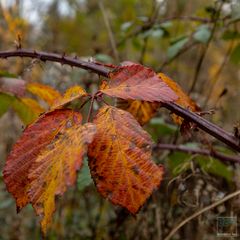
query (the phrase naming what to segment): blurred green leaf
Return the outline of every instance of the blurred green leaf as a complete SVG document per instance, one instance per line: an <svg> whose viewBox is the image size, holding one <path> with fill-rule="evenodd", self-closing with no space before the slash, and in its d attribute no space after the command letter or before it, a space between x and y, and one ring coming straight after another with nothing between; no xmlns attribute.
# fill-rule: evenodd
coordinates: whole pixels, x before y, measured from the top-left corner
<svg viewBox="0 0 240 240"><path fill-rule="evenodd" d="M133 26L133 22L129 21L124 23L121 25L121 31L127 31Z"/></svg>
<svg viewBox="0 0 240 240"><path fill-rule="evenodd" d="M226 31L225 31L222 37L224 40L229 40L236 39L240 38L240 33L237 31L228 30Z"/></svg>
<svg viewBox="0 0 240 240"><path fill-rule="evenodd" d="M14 99L14 101L12 103L12 107L19 117L24 124L27 125L33 122L38 116L33 110L22 102L21 101L20 99Z"/></svg>
<svg viewBox="0 0 240 240"><path fill-rule="evenodd" d="M4 93L0 93L0 117L8 110L14 100L14 97L10 95Z"/></svg>
<svg viewBox="0 0 240 240"><path fill-rule="evenodd" d="M134 37L133 39L132 37L132 43L134 48L139 51L142 49L142 45L140 40L138 38Z"/></svg>
<svg viewBox="0 0 240 240"><path fill-rule="evenodd" d="M174 58L179 52L188 41L188 37L184 37L179 40L175 41L174 42L170 47L169 47L167 51L167 55L169 59Z"/></svg>
<svg viewBox="0 0 240 240"><path fill-rule="evenodd" d="M184 172L189 169L190 169L190 159L194 160L194 162L199 164L200 168L204 171L211 174L225 178L227 181L231 181L233 178L233 170L231 169L226 165L217 159L210 157L205 156L201 156L199 155L193 158L191 154L184 153L182 152L177 152L177 151L169 155L168 162L168 166L174 176L176 176ZM187 146L190 147L189 143Z"/></svg>
<svg viewBox="0 0 240 240"><path fill-rule="evenodd" d="M83 166L80 171L78 175L77 184L78 189L81 191L83 190L93 182L91 177L90 170L89 170L87 158L85 158L84 161Z"/></svg>
<svg viewBox="0 0 240 240"><path fill-rule="evenodd" d="M211 33L209 29L206 25L202 25L202 27L201 25L195 33L194 32L193 38L197 41L201 43L207 43L211 35Z"/></svg>
<svg viewBox="0 0 240 240"><path fill-rule="evenodd" d="M191 155L187 154L188 153L178 152L176 151L169 155L168 160L168 166L170 170L174 177L177 176L182 173L189 169L190 169L190 163Z"/></svg>
<svg viewBox="0 0 240 240"><path fill-rule="evenodd" d="M4 71L0 71L0 77L6 77L13 78L17 78L17 76L18 75L14 74Z"/></svg>
<svg viewBox="0 0 240 240"><path fill-rule="evenodd" d="M231 56L230 57L231 61L236 64L239 64L240 62L240 44L238 44L234 49L232 52Z"/></svg>
<svg viewBox="0 0 240 240"><path fill-rule="evenodd" d="M164 31L161 29L152 29L148 30L141 34L140 37L145 38L147 37L160 38L164 35Z"/></svg>
<svg viewBox="0 0 240 240"><path fill-rule="evenodd" d="M229 181L231 181L233 178L233 171L226 165L221 162L217 159L209 157L201 156L197 156L195 159L202 169L207 172L224 178Z"/></svg>
<svg viewBox="0 0 240 240"><path fill-rule="evenodd" d="M113 60L111 56L104 54L96 54L95 57L96 60L102 62L106 63L110 63L114 61Z"/></svg>
<svg viewBox="0 0 240 240"><path fill-rule="evenodd" d="M5 200L1 202L0 203L0 210L9 208L13 203L13 199L11 198Z"/></svg>
<svg viewBox="0 0 240 240"><path fill-rule="evenodd" d="M178 128L177 126L166 123L163 118L153 118L148 125L148 131L151 135L154 141L157 141L160 135L161 136L166 136L174 134L175 132Z"/></svg>

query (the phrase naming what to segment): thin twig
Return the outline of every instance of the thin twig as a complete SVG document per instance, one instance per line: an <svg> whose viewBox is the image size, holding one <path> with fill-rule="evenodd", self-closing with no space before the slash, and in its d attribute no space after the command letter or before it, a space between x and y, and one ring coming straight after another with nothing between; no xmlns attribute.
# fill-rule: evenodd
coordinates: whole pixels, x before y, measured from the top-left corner
<svg viewBox="0 0 240 240"><path fill-rule="evenodd" d="M232 156L223 154L214 150L209 150L197 148L193 148L181 145L169 144L164 144L158 143L160 144L156 144L153 148L153 150L161 150L159 149L166 150L175 151L179 151L191 154L197 154L214 157L222 161L227 162L225 161L229 162L240 163L240 156Z"/></svg>
<svg viewBox="0 0 240 240"><path fill-rule="evenodd" d="M105 25L106 25L107 33L108 31L109 38L113 52L115 58L118 63L120 60L117 48L115 39L113 33L113 32L110 25L109 19L107 15L107 13L105 7L103 3L103 0L98 0L99 7L102 13Z"/></svg>
<svg viewBox="0 0 240 240"><path fill-rule="evenodd" d="M214 77L214 82L211 86L208 93L205 101L203 105L203 110L206 107L211 95L213 92L213 90L217 82L218 81L221 74L225 65L226 65L229 59L229 57L232 51L234 45L234 41L231 41L231 42L228 48L224 58L216 73Z"/></svg>
<svg viewBox="0 0 240 240"><path fill-rule="evenodd" d="M90 120L93 108L93 104L95 99L95 95L93 95L91 99L90 106L87 118L87 122L90 122Z"/></svg>
<svg viewBox="0 0 240 240"><path fill-rule="evenodd" d="M17 50L9 51L4 51L0 52L0 58L4 58L6 59L10 57L26 57L35 58L44 61L60 62L59 63L77 67L94 72L102 76L108 77L110 70L109 70L103 66L96 64L93 62L86 62L76 58L66 56L53 53L39 52L32 50L21 49ZM240 152L240 145L239 140L232 134L227 132L223 129L212 123L203 118L197 114L189 111L174 103L166 102L161 105L176 114L191 122L194 122L198 127L227 145L235 150Z"/></svg>
<svg viewBox="0 0 240 240"><path fill-rule="evenodd" d="M205 212L210 210L223 203L235 197L240 194L240 190L238 190L228 195L222 199L218 201L217 201L212 204L208 206L203 208L195 213L184 220L178 225L173 229L171 231L164 239L165 240L170 240L178 230L182 227L187 223L193 219L197 217Z"/></svg>
<svg viewBox="0 0 240 240"><path fill-rule="evenodd" d="M198 44L197 42L192 42L188 44L187 44L179 51L178 52L174 57L170 58L165 60L157 71L158 72L162 72L164 68L165 67L171 63L175 60L181 55L185 53L185 52L189 50Z"/></svg>
<svg viewBox="0 0 240 240"><path fill-rule="evenodd" d="M219 7L218 9L212 18L213 24L214 22L212 29L210 33L210 37L209 37L205 46L203 46L203 50L202 51L199 59L197 63L197 65L195 69L194 77L190 88L188 92L188 94L192 93L193 92L195 87L198 80L199 74L204 60L207 54L209 47L214 35L217 28L217 25L220 15L223 4L223 2L222 2ZM214 16L216 15L217 17Z"/></svg>

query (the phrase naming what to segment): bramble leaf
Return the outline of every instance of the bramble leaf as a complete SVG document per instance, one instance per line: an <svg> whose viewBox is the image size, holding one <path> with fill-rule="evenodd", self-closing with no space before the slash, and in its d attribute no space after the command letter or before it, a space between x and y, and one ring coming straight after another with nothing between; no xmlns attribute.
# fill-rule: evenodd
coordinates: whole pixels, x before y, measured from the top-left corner
<svg viewBox="0 0 240 240"><path fill-rule="evenodd" d="M93 142L89 146L89 151L88 151L90 171L98 190L102 196L109 199L113 204L117 204L128 209L133 214L137 213L140 208L151 194L153 190L159 187L163 173L163 169L155 164L151 159L151 152L152 142L150 136L141 127L131 114L127 112L111 106L105 106L100 109L94 121L97 127L97 133L94 138Z"/></svg>
<svg viewBox="0 0 240 240"><path fill-rule="evenodd" d="M87 96L87 94L85 90L80 86L76 86L78 85L71 87L66 90L63 97L60 97L56 99L51 107L51 109L61 108L63 106L69 103L74 100L82 97Z"/></svg>
<svg viewBox="0 0 240 240"><path fill-rule="evenodd" d="M29 188L28 193L29 199L33 206L37 214L41 216L41 227L44 234L45 234L48 226L51 222L51 217L55 209L55 195L61 195L66 191L67 187L72 186L76 180L77 171L82 167L83 157L87 150L87 146L92 140L96 132L96 128L94 124L88 123L84 125L76 125L72 126L68 125L66 131L61 131L47 147L41 152L32 165L28 175L29 181Z"/></svg>
<svg viewBox="0 0 240 240"><path fill-rule="evenodd" d="M37 95L39 97L45 101L50 107L53 104L56 99L61 98L61 94L58 91L51 87L47 85L45 85L38 83L28 83L27 86L27 90L33 94Z"/></svg>
<svg viewBox="0 0 240 240"><path fill-rule="evenodd" d="M117 100L116 107L120 108L131 113L134 117L139 123L141 125L143 125L147 123L155 114L157 110L160 106L160 103L156 102L151 102L136 100L126 100L118 98Z"/></svg>
<svg viewBox="0 0 240 240"><path fill-rule="evenodd" d="M174 102L185 108L194 112L199 111L200 109L200 107L188 96L176 82L171 79L166 75L162 73L159 73L158 76L174 91L179 98L176 100ZM172 114L173 121L178 124L182 124L183 120L181 117L176 115L177 114Z"/></svg>
<svg viewBox="0 0 240 240"><path fill-rule="evenodd" d="M29 170L37 158L40 153L45 149L49 149L51 147L51 143L54 139L59 137L64 130L75 124L79 124L82 120L82 116L78 113L70 110L56 110L42 116L34 123L28 126L24 131L21 137L14 146L8 157L3 171L4 179L8 191L13 195L16 200L17 210L19 211L29 202L29 198L27 192L29 189L29 181L28 176Z"/></svg>
<svg viewBox="0 0 240 240"><path fill-rule="evenodd" d="M173 101L177 99L176 93L164 83L157 75L153 70L142 65L138 64L133 64L129 65L123 66L118 67L113 71L109 74L110 80L105 86L101 88L100 92L110 96L125 99L140 100L152 102L169 102Z"/></svg>

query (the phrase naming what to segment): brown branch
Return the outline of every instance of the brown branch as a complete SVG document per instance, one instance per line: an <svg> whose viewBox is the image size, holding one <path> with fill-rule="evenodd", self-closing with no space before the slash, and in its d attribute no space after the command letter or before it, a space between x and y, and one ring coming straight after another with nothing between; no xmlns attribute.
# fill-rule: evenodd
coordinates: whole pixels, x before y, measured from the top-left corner
<svg viewBox="0 0 240 240"><path fill-rule="evenodd" d="M103 66L96 64L93 62L86 62L76 58L77 57L66 57L68 56L52 53L40 52L32 50L18 49L19 50L8 51L4 51L0 52L0 58L4 58L6 59L10 57L24 57L35 58L43 61L47 61L58 62L62 64L66 64L74 67L78 67L83 69L88 70L103 76L108 77L110 70L109 70ZM198 127L216 138L235 150L240 152L240 147L239 140L234 135L227 132L221 128L203 118L195 113L189 111L185 109L174 103L163 103L162 105L169 110L178 115L191 122L194 122Z"/></svg>
<svg viewBox="0 0 240 240"><path fill-rule="evenodd" d="M187 153L192 154L197 154L206 156L210 156L218 159L224 162L229 162L240 163L240 156L232 156L223 154L214 150L210 150L197 148L193 148L182 145L169 144L165 144L159 143L160 144L156 144L153 149L156 150L163 150L178 151Z"/></svg>

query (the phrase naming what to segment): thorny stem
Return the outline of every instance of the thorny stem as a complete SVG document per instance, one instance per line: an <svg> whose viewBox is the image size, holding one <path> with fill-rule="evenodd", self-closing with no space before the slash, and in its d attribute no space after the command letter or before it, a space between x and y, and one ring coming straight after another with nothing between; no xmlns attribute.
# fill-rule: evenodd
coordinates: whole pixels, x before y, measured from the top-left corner
<svg viewBox="0 0 240 240"><path fill-rule="evenodd" d="M191 154L196 154L214 157L224 162L229 161L227 162L240 163L240 156L234 156L226 155L218 152L214 150L210 150L197 148L193 148L181 145L170 144L166 144L158 143L160 144L156 144L153 149L156 150L161 150L178 151L183 152Z"/></svg>
<svg viewBox="0 0 240 240"><path fill-rule="evenodd" d="M68 56L52 53L43 52L33 51L35 50L17 49L19 50L5 51L0 51L0 58L4 58L6 59L10 57L26 57L35 58L43 61L47 61L58 62L62 64L66 64L74 67L78 67L87 70L89 70L102 76L107 77L110 71L106 68L93 62L86 62L81 60L76 57L66 57ZM227 132L223 129L212 123L203 118L197 114L189 111L190 110L185 109L174 103L166 102L161 105L176 114L191 122L194 122L198 127L227 145L233 149L240 152L240 146L239 139L232 134Z"/></svg>

